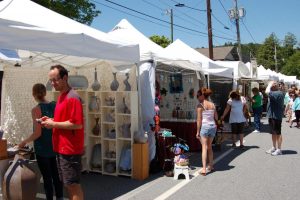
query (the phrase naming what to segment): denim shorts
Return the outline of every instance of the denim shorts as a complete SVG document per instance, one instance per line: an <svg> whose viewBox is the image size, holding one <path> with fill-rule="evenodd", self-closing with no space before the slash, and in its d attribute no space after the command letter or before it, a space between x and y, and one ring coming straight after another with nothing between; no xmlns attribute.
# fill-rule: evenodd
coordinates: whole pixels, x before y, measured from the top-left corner
<svg viewBox="0 0 300 200"><path fill-rule="evenodd" d="M216 125L214 124L205 124L201 126L200 135L206 137L211 137L211 138L215 137L217 129Z"/></svg>

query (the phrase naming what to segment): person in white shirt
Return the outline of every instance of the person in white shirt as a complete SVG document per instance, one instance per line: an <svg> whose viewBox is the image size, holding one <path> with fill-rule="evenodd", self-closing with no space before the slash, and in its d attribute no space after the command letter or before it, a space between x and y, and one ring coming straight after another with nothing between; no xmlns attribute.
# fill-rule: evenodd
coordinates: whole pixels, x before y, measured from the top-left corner
<svg viewBox="0 0 300 200"><path fill-rule="evenodd" d="M236 142L236 135L239 135L240 145L240 149L244 149L243 139L244 137L243 130L246 120L244 113L246 113L247 108L246 105L245 101L242 101L241 97L239 93L239 92L234 90L230 92L229 99L227 102L227 105L222 116L221 117L222 122L227 115L230 111L230 115L229 122L231 124L232 138L232 147L236 147L235 140Z"/></svg>

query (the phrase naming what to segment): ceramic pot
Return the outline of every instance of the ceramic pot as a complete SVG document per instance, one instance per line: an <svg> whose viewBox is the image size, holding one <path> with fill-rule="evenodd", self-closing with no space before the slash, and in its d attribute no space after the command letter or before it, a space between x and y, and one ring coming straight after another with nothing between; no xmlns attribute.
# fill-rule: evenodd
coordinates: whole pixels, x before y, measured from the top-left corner
<svg viewBox="0 0 300 200"><path fill-rule="evenodd" d="M101 86L97 78L97 72L95 67L94 77L94 81L92 85L91 86L92 90L95 91L99 91L101 87Z"/></svg>
<svg viewBox="0 0 300 200"><path fill-rule="evenodd" d="M129 77L129 73L127 73L125 74L126 78L123 82L125 86L125 91L131 91L131 86L128 81Z"/></svg>
<svg viewBox="0 0 300 200"><path fill-rule="evenodd" d="M68 76L68 84L74 89L79 89L84 90L88 88L88 81L86 77L82 75L72 75Z"/></svg>
<svg viewBox="0 0 300 200"><path fill-rule="evenodd" d="M89 106L89 110L93 112L99 112L100 110L100 98L96 96L91 96Z"/></svg>
<svg viewBox="0 0 300 200"><path fill-rule="evenodd" d="M130 129L131 125L129 122L128 124L124 124L119 127L119 131L122 133L122 137L126 138L130 138L131 137L131 133Z"/></svg>
<svg viewBox="0 0 300 200"><path fill-rule="evenodd" d="M114 72L113 73L114 79L111 84L110 87L112 91L117 91L117 90L119 86L119 84L116 78L116 74L118 73Z"/></svg>
<svg viewBox="0 0 300 200"><path fill-rule="evenodd" d="M107 106L114 106L115 104L115 98L111 97L106 97L105 100Z"/></svg>
<svg viewBox="0 0 300 200"><path fill-rule="evenodd" d="M95 118L96 123L92 130L93 134L93 135L98 136L100 135L100 129L99 118Z"/></svg>
<svg viewBox="0 0 300 200"><path fill-rule="evenodd" d="M135 143L146 143L148 140L148 133L146 132L140 131L136 131L134 134L134 139Z"/></svg>
<svg viewBox="0 0 300 200"><path fill-rule="evenodd" d="M38 175L33 168L34 163L30 161L25 159L21 156L17 154L14 158L13 162L5 173L4 178L2 190L4 197L4 199L15 200L27 200L36 199L36 195L38 187L39 182Z"/></svg>
<svg viewBox="0 0 300 200"><path fill-rule="evenodd" d="M53 86L52 85L50 80L48 80L48 82L46 84L46 91L52 91Z"/></svg>
<svg viewBox="0 0 300 200"><path fill-rule="evenodd" d="M125 97L123 97L123 100L121 105L120 106L120 110L121 112L126 114L130 114L130 110L126 104Z"/></svg>

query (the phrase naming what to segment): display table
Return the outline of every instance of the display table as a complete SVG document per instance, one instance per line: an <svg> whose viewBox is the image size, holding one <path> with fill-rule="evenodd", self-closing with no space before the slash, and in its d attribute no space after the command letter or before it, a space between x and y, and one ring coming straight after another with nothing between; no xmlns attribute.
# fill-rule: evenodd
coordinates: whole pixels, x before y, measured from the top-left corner
<svg viewBox="0 0 300 200"><path fill-rule="evenodd" d="M196 133L197 125L195 120L182 120L172 119L170 120L161 120L160 123L160 127L162 128L166 128L171 130L173 134L182 139L185 140L190 149L190 151L197 151L201 150L201 146L200 142L196 137Z"/></svg>

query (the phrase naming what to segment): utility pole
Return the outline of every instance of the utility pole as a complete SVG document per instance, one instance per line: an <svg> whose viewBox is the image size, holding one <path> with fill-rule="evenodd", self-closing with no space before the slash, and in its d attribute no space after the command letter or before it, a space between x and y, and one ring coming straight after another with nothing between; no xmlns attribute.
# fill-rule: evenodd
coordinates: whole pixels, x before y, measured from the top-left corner
<svg viewBox="0 0 300 200"><path fill-rule="evenodd" d="M173 19L173 9L167 9L166 12L167 15L170 15L170 22L171 34L170 37L172 43L173 41L173 25L174 27Z"/></svg>
<svg viewBox="0 0 300 200"><path fill-rule="evenodd" d="M213 47L212 32L211 16L211 9L210 0L207 0L207 19L208 37L209 53L209 58L213 60Z"/></svg>
<svg viewBox="0 0 300 200"><path fill-rule="evenodd" d="M239 20L240 18L245 16L245 12L244 8L241 8L239 9L237 4L237 0L233 0L234 2L234 8L229 11L230 18L234 20L236 25L237 40L238 46L238 50L239 60L242 61L242 57L241 42L240 35Z"/></svg>
<svg viewBox="0 0 300 200"><path fill-rule="evenodd" d="M173 20L173 9L170 9L171 25L171 41L173 44L173 23L174 25Z"/></svg>

